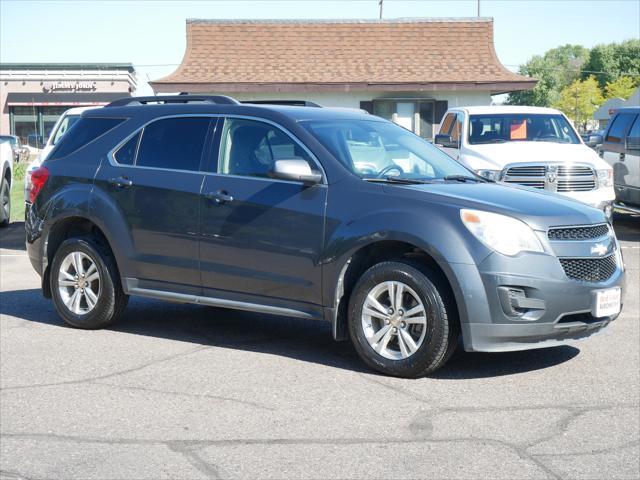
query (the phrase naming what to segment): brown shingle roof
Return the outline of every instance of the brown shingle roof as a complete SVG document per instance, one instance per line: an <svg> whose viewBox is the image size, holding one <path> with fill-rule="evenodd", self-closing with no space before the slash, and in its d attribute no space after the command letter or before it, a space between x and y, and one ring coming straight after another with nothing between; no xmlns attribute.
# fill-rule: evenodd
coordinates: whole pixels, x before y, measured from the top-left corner
<svg viewBox="0 0 640 480"><path fill-rule="evenodd" d="M491 19L399 19L395 20L303 21L277 20L256 21L248 20L188 20L186 52L182 63L174 73L151 83L155 91L282 91L370 89L395 90L438 89L473 89L499 91L530 89L535 85L535 80L512 73L498 61L493 44L493 23Z"/></svg>

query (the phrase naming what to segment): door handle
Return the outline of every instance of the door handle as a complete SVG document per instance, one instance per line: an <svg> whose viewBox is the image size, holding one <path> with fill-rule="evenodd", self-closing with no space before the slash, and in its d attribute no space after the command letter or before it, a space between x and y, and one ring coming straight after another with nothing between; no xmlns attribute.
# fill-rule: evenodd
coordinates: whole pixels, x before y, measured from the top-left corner
<svg viewBox="0 0 640 480"><path fill-rule="evenodd" d="M206 199L214 201L218 204L223 204L232 202L234 200L233 196L229 195L227 191L220 190L216 192L210 192L204 195Z"/></svg>
<svg viewBox="0 0 640 480"><path fill-rule="evenodd" d="M622 160L626 159L625 158L625 154L623 151L621 154L620 152L619 158Z"/></svg>
<svg viewBox="0 0 640 480"><path fill-rule="evenodd" d="M109 179L109 183L117 188L125 188L129 187L133 185L133 182L126 177L122 176L123 177L113 178Z"/></svg>

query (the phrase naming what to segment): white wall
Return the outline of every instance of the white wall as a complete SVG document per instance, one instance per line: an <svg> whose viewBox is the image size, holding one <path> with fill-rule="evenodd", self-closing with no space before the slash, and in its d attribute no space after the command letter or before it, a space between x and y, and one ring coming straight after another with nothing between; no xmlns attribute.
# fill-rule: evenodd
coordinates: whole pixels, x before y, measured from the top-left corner
<svg viewBox="0 0 640 480"><path fill-rule="evenodd" d="M395 92L373 91L362 91L358 92L335 92L313 93L234 93L229 95L239 100L267 100L271 99L286 100L302 100L311 101L327 107L339 107L360 108L360 101L369 101L374 99L387 98L423 98L448 101L448 107L471 106L482 106L491 104L491 96L489 92L465 91L439 92Z"/></svg>

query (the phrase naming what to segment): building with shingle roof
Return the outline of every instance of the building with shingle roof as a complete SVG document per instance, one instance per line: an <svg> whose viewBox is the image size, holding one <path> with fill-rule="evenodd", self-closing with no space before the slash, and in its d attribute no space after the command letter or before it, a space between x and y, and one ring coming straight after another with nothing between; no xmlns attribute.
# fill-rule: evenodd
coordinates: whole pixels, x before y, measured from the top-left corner
<svg viewBox="0 0 640 480"><path fill-rule="evenodd" d="M182 92L228 94L242 100L307 100L326 106L361 108L399 123L426 138L433 138L434 129L449 106L490 105L491 95L533 88L536 80L510 72L498 61L493 42L493 22L491 18L409 19L386 20L187 20L187 42L185 55L178 69L168 76L150 83L156 93Z"/></svg>

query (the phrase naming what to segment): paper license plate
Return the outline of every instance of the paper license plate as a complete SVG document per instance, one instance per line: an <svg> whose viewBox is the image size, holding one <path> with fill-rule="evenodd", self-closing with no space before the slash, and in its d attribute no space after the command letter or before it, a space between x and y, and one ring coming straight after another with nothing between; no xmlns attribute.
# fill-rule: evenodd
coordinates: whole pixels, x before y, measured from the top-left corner
<svg viewBox="0 0 640 480"><path fill-rule="evenodd" d="M612 289L601 290L596 292L596 299L593 314L596 318L606 317L614 315L620 312L621 304L621 289L617 287Z"/></svg>

